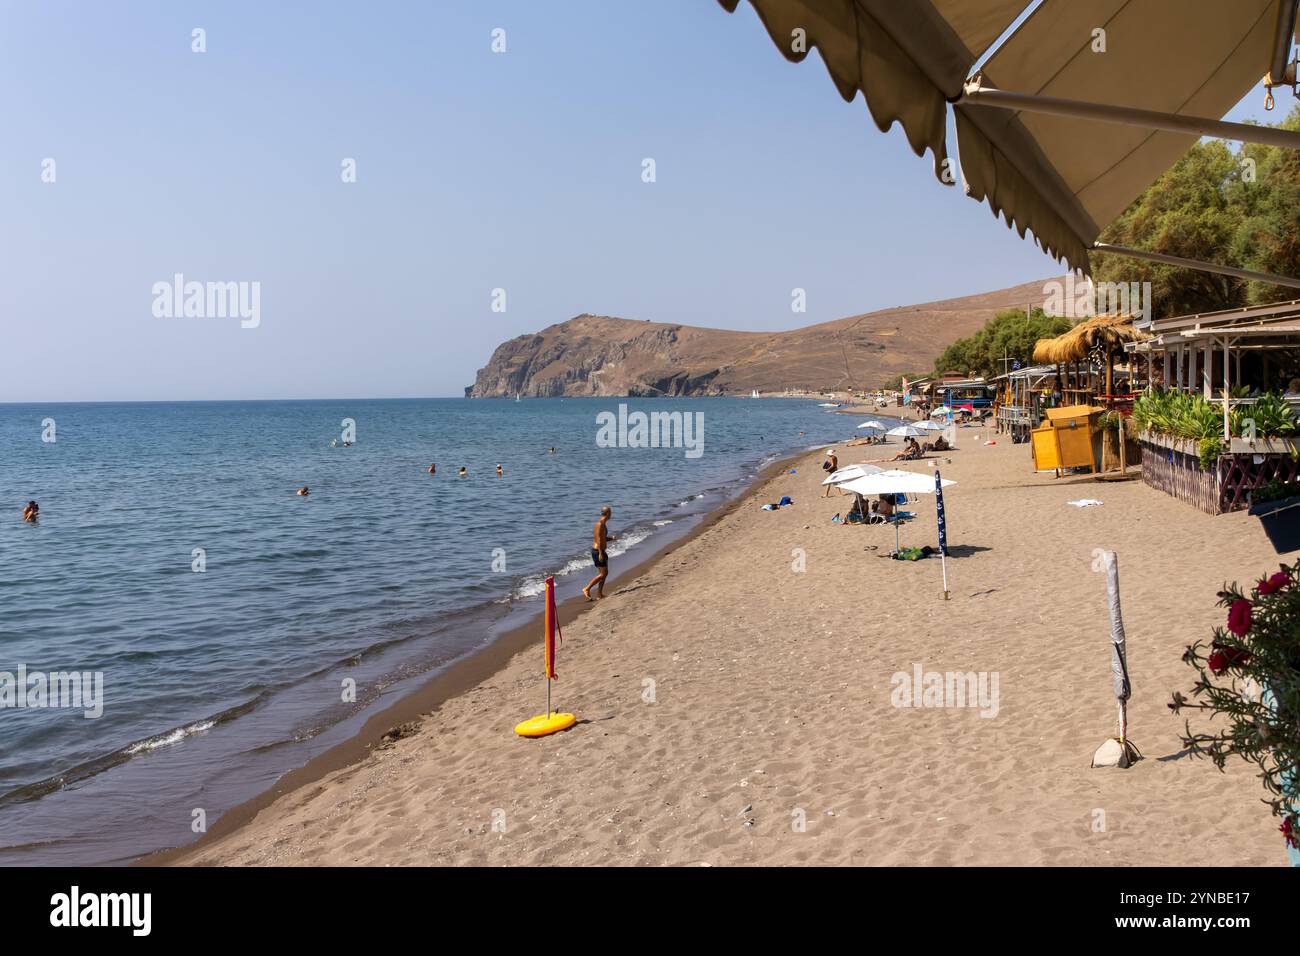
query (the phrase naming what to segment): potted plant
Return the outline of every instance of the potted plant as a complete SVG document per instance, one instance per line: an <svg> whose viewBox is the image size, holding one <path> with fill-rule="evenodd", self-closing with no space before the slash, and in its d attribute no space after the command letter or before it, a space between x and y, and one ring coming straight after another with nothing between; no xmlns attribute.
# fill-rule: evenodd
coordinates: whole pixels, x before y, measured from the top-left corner
<svg viewBox="0 0 1300 956"><path fill-rule="evenodd" d="M1276 478L1252 493L1249 515L1258 517L1268 538L1278 553L1300 549L1300 482L1284 482Z"/></svg>
<svg viewBox="0 0 1300 956"><path fill-rule="evenodd" d="M1292 866L1300 866L1300 583L1299 561L1261 580L1246 594L1235 583L1219 593L1219 605L1228 609L1226 625L1217 627L1208 646L1199 641L1186 649L1183 659L1199 674L1189 699L1175 691L1170 708L1177 715L1186 708L1209 711L1213 732L1194 733L1188 720L1182 742L1194 756L1207 757L1222 771L1230 756L1238 756L1258 766L1272 812L1281 821L1280 828Z"/></svg>

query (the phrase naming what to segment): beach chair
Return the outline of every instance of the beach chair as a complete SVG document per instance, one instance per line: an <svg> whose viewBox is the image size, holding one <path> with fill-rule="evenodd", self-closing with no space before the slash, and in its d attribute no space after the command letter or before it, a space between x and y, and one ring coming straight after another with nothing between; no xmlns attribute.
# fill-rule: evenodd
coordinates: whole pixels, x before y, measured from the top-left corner
<svg viewBox="0 0 1300 956"><path fill-rule="evenodd" d="M913 503L906 493L897 493L894 495L895 501L895 516L905 521L910 520L916 517L916 513L911 511L899 510L903 506Z"/></svg>

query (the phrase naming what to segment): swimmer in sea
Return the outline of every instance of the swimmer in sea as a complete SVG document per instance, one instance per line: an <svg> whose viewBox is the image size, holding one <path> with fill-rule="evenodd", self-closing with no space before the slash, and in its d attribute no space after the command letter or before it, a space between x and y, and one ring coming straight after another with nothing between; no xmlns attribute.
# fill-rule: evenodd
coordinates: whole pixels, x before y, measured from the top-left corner
<svg viewBox="0 0 1300 956"><path fill-rule="evenodd" d="M496 473L498 477L502 477L504 473L503 471L503 467L500 463L496 467Z"/></svg>
<svg viewBox="0 0 1300 956"><path fill-rule="evenodd" d="M463 477L467 476L467 469L465 466L461 466L458 473L458 476Z"/></svg>
<svg viewBox="0 0 1300 956"><path fill-rule="evenodd" d="M436 463L431 463L428 468L427 471L428 474L432 475L436 474Z"/></svg>
<svg viewBox="0 0 1300 956"><path fill-rule="evenodd" d="M308 496L310 492L308 486L304 486L296 490L296 495L304 497Z"/></svg>
<svg viewBox="0 0 1300 956"><path fill-rule="evenodd" d="M554 446L552 446L549 450L549 454L554 455L556 452Z"/></svg>
<svg viewBox="0 0 1300 956"><path fill-rule="evenodd" d="M22 514L24 522L35 523L39 517L39 505L33 499L24 508Z"/></svg>

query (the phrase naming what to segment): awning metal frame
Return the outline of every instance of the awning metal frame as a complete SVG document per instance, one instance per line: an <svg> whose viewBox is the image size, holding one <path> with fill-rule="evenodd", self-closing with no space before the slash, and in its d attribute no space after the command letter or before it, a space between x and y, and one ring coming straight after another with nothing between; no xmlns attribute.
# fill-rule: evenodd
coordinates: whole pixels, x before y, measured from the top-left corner
<svg viewBox="0 0 1300 956"><path fill-rule="evenodd" d="M1264 83L1268 90L1268 109L1272 108L1272 87L1282 85L1295 86L1297 80L1295 63L1290 61L1292 38L1295 32L1298 4L1297 0L1284 0L1278 4L1277 18L1275 24L1273 49L1268 73L1264 76Z"/></svg>
<svg viewBox="0 0 1300 956"><path fill-rule="evenodd" d="M1050 114L1200 136L1205 135L1226 139L1258 143L1290 149L1300 149L1300 132L1194 116L1190 116L1048 96L1007 91L987 86L977 74L967 84L958 102L990 106L1003 109Z"/></svg>
<svg viewBox="0 0 1300 956"><path fill-rule="evenodd" d="M1300 289L1300 279L1265 273L1175 256L1106 243L1094 242L1090 248L1094 251L1111 254L1199 271L1223 275L1285 287Z"/></svg>
<svg viewBox="0 0 1300 956"><path fill-rule="evenodd" d="M956 104L969 103L1009 110L1042 113L1196 135L1251 142L1287 149L1300 150L1300 132L1240 123L1040 95L1005 91L986 85L978 72L967 83ZM1290 288L1300 289L1300 279L1243 269L1094 241L1089 248L1094 251ZM1284 62L1290 51L1290 30L1294 28L1296 3L1283 3L1280 8L1278 29L1282 29L1285 11L1289 9L1288 30L1281 56Z"/></svg>

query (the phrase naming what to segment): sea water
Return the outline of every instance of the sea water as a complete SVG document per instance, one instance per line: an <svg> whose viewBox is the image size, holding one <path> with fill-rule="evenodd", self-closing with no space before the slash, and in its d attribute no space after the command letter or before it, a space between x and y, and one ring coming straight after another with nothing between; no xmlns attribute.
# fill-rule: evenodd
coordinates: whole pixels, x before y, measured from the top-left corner
<svg viewBox="0 0 1300 956"><path fill-rule="evenodd" d="M537 611L546 575L557 575L563 595L574 593L591 575L590 536L601 505L613 507L612 573L686 530L778 456L851 436L858 422L802 399L585 399L454 399L0 405L0 702L5 674L27 676L0 709L0 863L111 863L191 840L229 808L270 787L279 776L354 732L368 712ZM602 416L618 415L680 413L699 423L699 451L597 440ZM60 700L58 675L102 685L101 714ZM24 524L19 512L30 498L40 503L40 521ZM47 692L32 705L33 673L46 675Z"/></svg>

